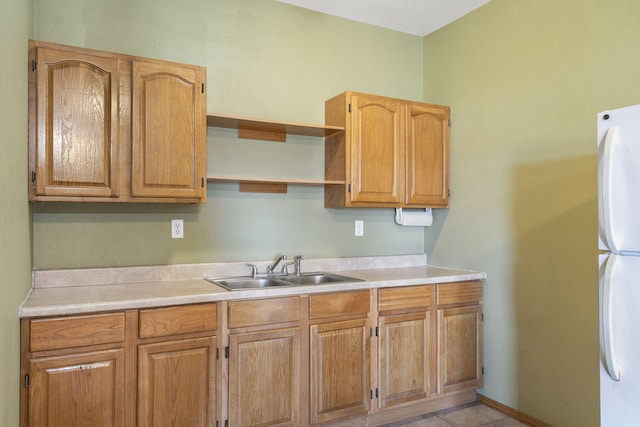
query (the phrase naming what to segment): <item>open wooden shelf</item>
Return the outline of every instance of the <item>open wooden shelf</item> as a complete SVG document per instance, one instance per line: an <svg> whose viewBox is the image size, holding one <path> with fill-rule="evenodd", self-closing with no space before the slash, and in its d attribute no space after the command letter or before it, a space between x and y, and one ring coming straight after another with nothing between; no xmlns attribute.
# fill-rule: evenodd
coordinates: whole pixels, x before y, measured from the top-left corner
<svg viewBox="0 0 640 427"><path fill-rule="evenodd" d="M302 179L268 178L245 177L233 176L207 176L207 182L238 183L240 186L240 192L286 193L288 185L307 186L342 185L346 183L343 181L330 181L324 180Z"/></svg>
<svg viewBox="0 0 640 427"><path fill-rule="evenodd" d="M237 129L239 138L266 140L282 142L285 142L288 134L294 135L316 137L328 137L344 131L344 127L294 123L238 117L207 113L207 125L211 127L216 127L232 129Z"/></svg>
<svg viewBox="0 0 640 427"><path fill-rule="evenodd" d="M284 122L231 116L207 113L207 126L231 129L237 129L239 138L286 142L287 135L292 135L325 138L344 132L344 127ZM266 178L231 176L207 176L207 182L221 182L238 183L240 192L281 193L286 193L289 185L309 186L344 185L345 181L337 181L298 179Z"/></svg>

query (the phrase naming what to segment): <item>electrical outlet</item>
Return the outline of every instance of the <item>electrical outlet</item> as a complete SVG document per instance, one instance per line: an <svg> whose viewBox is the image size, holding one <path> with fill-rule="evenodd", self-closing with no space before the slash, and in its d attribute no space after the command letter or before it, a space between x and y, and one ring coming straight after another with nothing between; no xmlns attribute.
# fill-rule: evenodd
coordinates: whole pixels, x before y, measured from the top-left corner
<svg viewBox="0 0 640 427"><path fill-rule="evenodd" d="M362 220L355 220L355 236L359 237L364 236L364 221Z"/></svg>
<svg viewBox="0 0 640 427"><path fill-rule="evenodd" d="M184 228L183 219L172 219L171 222L171 237L175 239L176 238L183 238L184 236Z"/></svg>

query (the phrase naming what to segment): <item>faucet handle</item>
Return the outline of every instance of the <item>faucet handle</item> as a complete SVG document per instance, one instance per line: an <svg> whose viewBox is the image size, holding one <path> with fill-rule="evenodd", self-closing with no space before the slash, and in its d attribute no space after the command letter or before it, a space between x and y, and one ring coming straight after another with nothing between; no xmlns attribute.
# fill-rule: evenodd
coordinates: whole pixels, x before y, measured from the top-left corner
<svg viewBox="0 0 640 427"><path fill-rule="evenodd" d="M295 263L293 262L285 262L282 266L282 272L284 275L288 275L289 274L288 269L289 266L295 265Z"/></svg>
<svg viewBox="0 0 640 427"><path fill-rule="evenodd" d="M301 265L300 267L301 262L304 258L304 256L302 255L298 255L294 257L294 274L296 275L300 275L301 273Z"/></svg>
<svg viewBox="0 0 640 427"><path fill-rule="evenodd" d="M258 271L257 266L253 264L248 263L244 265L252 269L251 276L253 278L254 278L258 275Z"/></svg>

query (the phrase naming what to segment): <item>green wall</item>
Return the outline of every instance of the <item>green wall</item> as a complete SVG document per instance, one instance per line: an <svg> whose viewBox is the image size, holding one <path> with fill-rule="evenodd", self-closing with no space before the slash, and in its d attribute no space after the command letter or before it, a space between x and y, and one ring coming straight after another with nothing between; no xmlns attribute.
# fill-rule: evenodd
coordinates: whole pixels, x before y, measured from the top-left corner
<svg viewBox="0 0 640 427"><path fill-rule="evenodd" d="M324 101L347 89L418 100L423 96L422 38L416 37L313 12L274 1L192 0L182 3L169 0L117 0L109 2L78 0L35 0L35 39L207 66L209 112L295 122L324 123ZM38 204L34 206L34 267L55 268L152 264L193 263L233 260L270 259L282 250L292 256L299 253L311 257L424 253L423 229L402 228L394 224L392 209L354 210L324 209L322 187L291 187L285 196L238 193L236 184L208 184L208 203L198 206ZM293 138L285 144L235 140L231 133L209 129L209 173L218 173L319 178L323 177L323 141L311 138ZM185 218L185 239L170 240L170 218ZM365 220L365 237L354 238L354 219Z"/></svg>
<svg viewBox="0 0 640 427"><path fill-rule="evenodd" d="M29 216L25 190L17 186L26 171L26 103L26 76L23 71L28 37L68 44L204 65L208 71L208 111L299 122L322 123L324 100L347 89L450 105L452 109L452 209L436 211L434 226L426 231L395 227L391 210L324 210L320 188L292 187L287 195L240 194L233 184L210 184L206 206L33 204L33 265L38 268L177 263L270 258L277 252L303 253L309 257L414 253L427 251L430 263L484 270L489 274L485 290L485 395L556 426L598 426L598 380L595 113L640 102L640 55L637 48L640 5L634 0L534 1L496 0L423 39L291 7L274 1L193 0L182 6L170 1L133 1L35 0L32 15L30 1L4 2L0 25L3 53L12 60L0 63L5 78L0 85L0 102L2 214L0 311L3 315L0 381L7 385L18 368L17 307L29 287ZM211 171L258 173L286 170L305 176L321 175L321 142L298 137L284 144L237 141L228 132L209 129L209 163ZM17 391L0 389L0 419L17 420ZM168 239L170 218L185 218L185 240ZM365 238L353 238L353 219L365 219Z"/></svg>
<svg viewBox="0 0 640 427"><path fill-rule="evenodd" d="M27 42L32 30L31 22L32 10L31 2L27 0L0 0L0 58L0 126L0 241L0 426L18 426L19 388L21 382L19 375L19 336L18 307L31 287L30 219L25 182L27 174L27 71Z"/></svg>
<svg viewBox="0 0 640 427"><path fill-rule="evenodd" d="M556 426L595 426L599 424L598 393L598 311L596 114L600 111L640 103L639 3L634 0L583 1L521 0L494 0L482 8L424 38L425 99L452 106L452 202L449 212L440 212L441 227L425 232L425 247L432 263L455 264L488 272L485 290L485 395Z"/></svg>

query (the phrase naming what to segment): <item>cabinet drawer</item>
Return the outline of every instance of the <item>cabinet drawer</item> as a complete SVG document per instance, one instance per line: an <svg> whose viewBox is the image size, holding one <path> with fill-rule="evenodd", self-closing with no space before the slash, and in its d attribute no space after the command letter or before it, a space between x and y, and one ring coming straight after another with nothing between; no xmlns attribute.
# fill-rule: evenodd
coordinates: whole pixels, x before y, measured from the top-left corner
<svg viewBox="0 0 640 427"><path fill-rule="evenodd" d="M299 297L287 297L280 298L240 301L233 301L229 303L228 310L228 316L229 328L237 328L287 322L298 322L300 319L300 302Z"/></svg>
<svg viewBox="0 0 640 427"><path fill-rule="evenodd" d="M42 319L35 319L30 321L30 338L29 347L31 352L103 344L124 342L125 318L124 312L117 313Z"/></svg>
<svg viewBox="0 0 640 427"><path fill-rule="evenodd" d="M370 306L369 296L370 294L368 290L359 291L312 295L309 299L309 315L311 319L360 314L366 315L369 312Z"/></svg>
<svg viewBox="0 0 640 427"><path fill-rule="evenodd" d="M139 334L140 338L160 337L180 334L195 333L209 331L215 331L217 327L217 303L202 304L140 310L139 315Z"/></svg>
<svg viewBox="0 0 640 427"><path fill-rule="evenodd" d="M441 284L437 285L437 305L457 304L466 303L478 303L482 301L482 281L473 281L471 282L462 282Z"/></svg>
<svg viewBox="0 0 640 427"><path fill-rule="evenodd" d="M424 286L412 286L393 288L384 288L379 290L379 294L378 307L379 311L383 311L403 309L408 309L423 308L431 306L434 301L434 295L435 285L426 285Z"/></svg>

